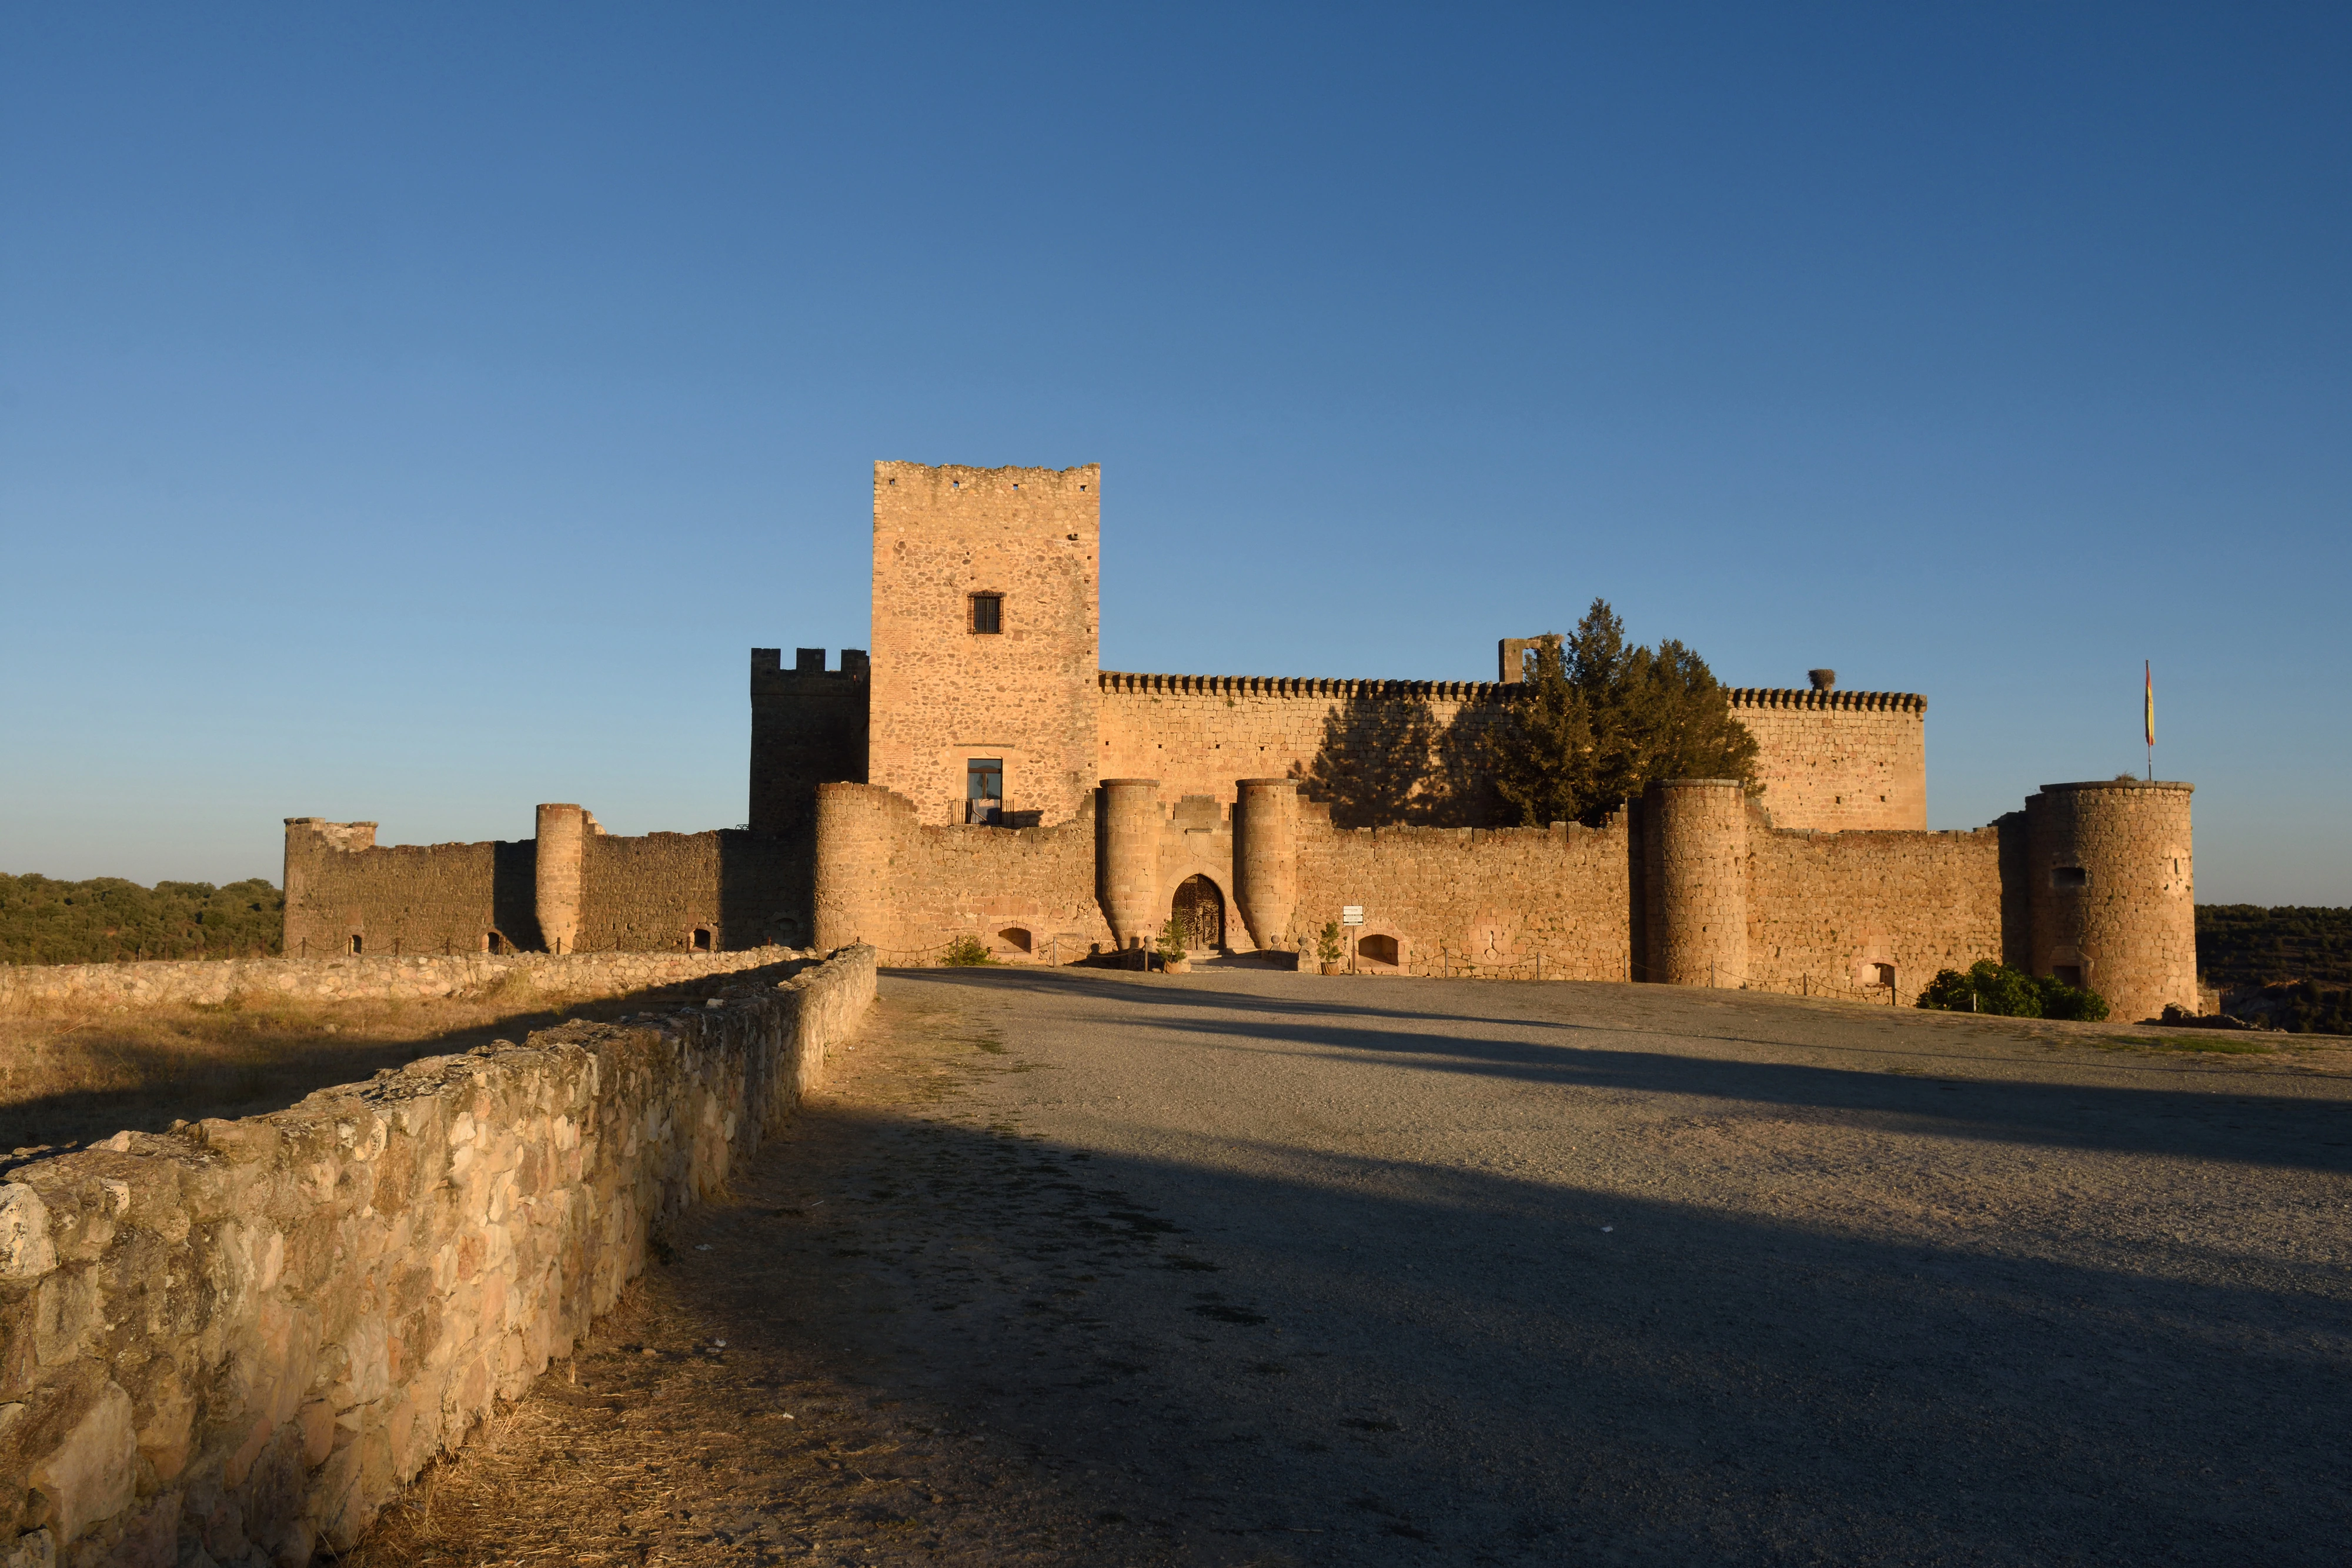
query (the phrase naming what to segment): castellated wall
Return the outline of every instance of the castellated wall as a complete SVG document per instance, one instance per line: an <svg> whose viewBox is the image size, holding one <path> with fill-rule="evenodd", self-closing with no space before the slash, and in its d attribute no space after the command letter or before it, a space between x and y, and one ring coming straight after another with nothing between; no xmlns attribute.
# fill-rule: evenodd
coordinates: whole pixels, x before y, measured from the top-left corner
<svg viewBox="0 0 2352 1568"><path fill-rule="evenodd" d="M935 826L906 798L879 785L826 784L819 789L816 925L819 943L862 943L880 948L882 963L916 965L935 961L943 946L961 936L978 936L1004 958L1071 961L1113 940L1096 897L1096 814L1091 792L1082 800L1075 819L1051 827ZM1024 933L1027 947L1003 933Z"/></svg>
<svg viewBox="0 0 2352 1568"><path fill-rule="evenodd" d="M1332 680L1283 677L1202 676L1102 672L1098 778L1157 778L1162 800L1171 804L1188 795L1205 795L1230 806L1241 778L1303 776L1325 744L1328 722L1371 706L1420 705L1441 733L1468 716L1456 733L1466 740L1508 699L1507 689L1493 683Z"/></svg>
<svg viewBox="0 0 2352 1568"><path fill-rule="evenodd" d="M259 1118L206 1121L168 1134L122 1134L89 1149L8 1169L0 1190L0 1556L10 1562L131 1564L309 1563L317 1545L346 1549L425 1462L463 1444L497 1399L518 1397L643 1268L651 1227L715 1190L823 1074L828 1052L855 1029L875 993L874 955L856 949L796 972L751 971L722 1005L673 1009L616 1025L570 1023L515 1045L420 1061Z"/></svg>
<svg viewBox="0 0 2352 1568"><path fill-rule="evenodd" d="M1927 699L1915 694L1803 689L1726 688L1732 713L1759 742L1758 779L1764 787L1762 802L1779 827L1828 831L1927 829L1924 724Z"/></svg>
<svg viewBox="0 0 2352 1568"><path fill-rule="evenodd" d="M1037 812L1045 826L1070 821L1096 782L1100 467L985 469L884 462L875 467L870 738L865 779L908 797L929 825L964 822L967 762L982 758L1002 762L1005 810ZM971 600L976 593L999 596L999 630L975 629Z"/></svg>
<svg viewBox="0 0 2352 1568"><path fill-rule="evenodd" d="M1521 688L1497 683L1329 680L1299 678L1157 674L1102 672L1098 777L1158 779L1163 802L1204 793L1230 805L1241 777L1306 776L1336 722L1342 730L1378 726L1381 712L1416 708L1426 716L1432 736L1431 784L1476 772L1475 738ZM1925 698L1912 694L1738 688L1726 690L1733 714L1757 739L1763 802L1781 827L1825 830L1926 829Z"/></svg>
<svg viewBox="0 0 2352 1568"><path fill-rule="evenodd" d="M1630 978L1631 842L1627 815L1621 811L1600 830L1565 823L1546 829L1334 828L1318 804L1301 802L1292 946L1312 954L1317 934L1348 904L1362 905L1366 923L1352 937L1360 972L1537 977L1550 979L1624 980Z"/></svg>

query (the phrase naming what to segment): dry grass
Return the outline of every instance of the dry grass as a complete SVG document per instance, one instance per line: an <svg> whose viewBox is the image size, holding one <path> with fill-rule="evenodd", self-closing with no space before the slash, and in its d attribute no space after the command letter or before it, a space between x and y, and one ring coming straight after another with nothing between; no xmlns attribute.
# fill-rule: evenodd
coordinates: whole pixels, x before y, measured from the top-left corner
<svg viewBox="0 0 2352 1568"><path fill-rule="evenodd" d="M248 998L217 1006L179 1006L123 1011L98 1009L38 1016L0 1016L0 1152L82 1145L123 1129L164 1132L173 1121L253 1115L286 1107L319 1088L368 1079L378 1069L523 1035L571 1017L605 1019L644 1009L649 998L710 994L734 976L719 976L662 991L557 1006L516 976L497 990L472 998L331 1002Z"/></svg>

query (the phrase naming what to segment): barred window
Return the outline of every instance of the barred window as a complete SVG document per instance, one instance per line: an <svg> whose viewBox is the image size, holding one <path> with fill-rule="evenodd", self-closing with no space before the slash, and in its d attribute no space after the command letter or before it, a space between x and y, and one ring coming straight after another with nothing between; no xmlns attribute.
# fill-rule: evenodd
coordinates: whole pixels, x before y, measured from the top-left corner
<svg viewBox="0 0 2352 1568"><path fill-rule="evenodd" d="M992 634L1001 633L1003 595L992 592L971 594L971 630L975 633Z"/></svg>

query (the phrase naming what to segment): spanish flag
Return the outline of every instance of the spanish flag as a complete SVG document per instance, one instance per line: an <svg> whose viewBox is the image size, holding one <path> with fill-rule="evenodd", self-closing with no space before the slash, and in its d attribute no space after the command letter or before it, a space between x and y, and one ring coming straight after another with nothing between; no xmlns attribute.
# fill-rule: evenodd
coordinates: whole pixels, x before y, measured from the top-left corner
<svg viewBox="0 0 2352 1568"><path fill-rule="evenodd" d="M2144 712L2144 726L2147 745L2152 748L2154 737L2154 716L2152 677L2152 661L2144 661L2144 674L2146 681Z"/></svg>

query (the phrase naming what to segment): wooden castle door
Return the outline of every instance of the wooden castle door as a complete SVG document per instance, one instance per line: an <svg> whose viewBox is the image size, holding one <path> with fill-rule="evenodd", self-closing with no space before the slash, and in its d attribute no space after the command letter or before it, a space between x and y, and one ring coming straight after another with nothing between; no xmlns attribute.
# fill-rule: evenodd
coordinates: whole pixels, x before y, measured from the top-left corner
<svg viewBox="0 0 2352 1568"><path fill-rule="evenodd" d="M1224 898L1216 884L1204 875L1193 875L1179 887L1172 902L1172 913L1189 924L1192 949L1222 949L1224 945Z"/></svg>

